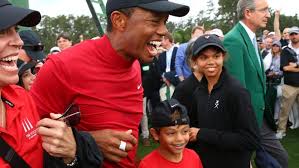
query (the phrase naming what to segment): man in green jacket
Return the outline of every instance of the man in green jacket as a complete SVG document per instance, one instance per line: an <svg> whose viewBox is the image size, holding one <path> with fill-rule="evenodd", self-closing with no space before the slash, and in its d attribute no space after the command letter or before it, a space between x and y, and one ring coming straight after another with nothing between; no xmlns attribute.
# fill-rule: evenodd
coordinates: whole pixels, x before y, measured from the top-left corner
<svg viewBox="0 0 299 168"><path fill-rule="evenodd" d="M239 0L237 7L238 16L240 20L231 31L226 34L224 40L224 45L227 50L229 55L225 65L230 74L237 78L245 88L247 88L251 95L251 99L258 123L260 127L261 137L261 146L277 160L283 168L288 168L288 157L287 153L279 141L275 138L275 124L273 124L273 118L269 108L265 108L266 79L263 65L257 45L255 32L261 28L265 28L270 15L267 0Z"/></svg>

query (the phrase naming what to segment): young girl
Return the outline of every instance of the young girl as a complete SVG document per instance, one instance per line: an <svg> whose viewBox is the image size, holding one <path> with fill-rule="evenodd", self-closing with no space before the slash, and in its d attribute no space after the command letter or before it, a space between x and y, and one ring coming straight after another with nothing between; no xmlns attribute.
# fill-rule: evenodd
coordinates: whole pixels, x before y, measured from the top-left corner
<svg viewBox="0 0 299 168"><path fill-rule="evenodd" d="M226 53L221 41L216 35L203 35L196 40L193 46L193 59L204 75L198 87L194 92L190 116L191 133L190 140L195 142L193 149L197 151L203 162L203 167L208 168L217 168L221 167L238 168L250 167L250 161L253 151L258 147L259 139L258 128L254 112L253 112L248 91L242 87L238 81L228 74L223 65Z"/></svg>
<svg viewBox="0 0 299 168"><path fill-rule="evenodd" d="M34 68L37 63L36 61L25 62L21 60L18 60L17 64L18 66L18 70L19 82L17 84L22 87L26 90L29 91L33 83L36 76L35 75L32 70L32 68Z"/></svg>

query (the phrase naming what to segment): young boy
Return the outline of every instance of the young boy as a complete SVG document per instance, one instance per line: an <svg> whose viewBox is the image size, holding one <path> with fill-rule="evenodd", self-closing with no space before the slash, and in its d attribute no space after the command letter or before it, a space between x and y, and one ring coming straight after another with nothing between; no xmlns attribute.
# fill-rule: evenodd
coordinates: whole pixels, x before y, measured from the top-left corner
<svg viewBox="0 0 299 168"><path fill-rule="evenodd" d="M202 164L200 159L198 155L192 150L185 148L185 147L189 140L189 119L186 108L179 103L176 99L169 99L171 100L166 100L158 104L152 112L152 127L150 131L154 139L160 143L159 147L144 158L140 163L139 168L161 168L159 167L168 168L202 168Z"/></svg>

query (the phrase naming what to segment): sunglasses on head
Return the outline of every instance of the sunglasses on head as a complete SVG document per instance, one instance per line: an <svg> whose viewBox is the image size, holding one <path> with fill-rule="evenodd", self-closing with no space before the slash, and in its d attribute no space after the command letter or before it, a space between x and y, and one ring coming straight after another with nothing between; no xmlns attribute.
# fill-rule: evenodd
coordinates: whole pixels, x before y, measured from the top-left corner
<svg viewBox="0 0 299 168"><path fill-rule="evenodd" d="M290 36L294 35L298 35L298 33L293 33L289 34Z"/></svg>
<svg viewBox="0 0 299 168"><path fill-rule="evenodd" d="M42 44L38 45L26 45L22 46L22 49L34 51L43 51L44 47L44 45L40 45Z"/></svg>
<svg viewBox="0 0 299 168"><path fill-rule="evenodd" d="M71 104L60 117L55 120L62 120L69 126L77 126L75 125L79 124L81 116L80 113L80 109L78 105L76 104Z"/></svg>

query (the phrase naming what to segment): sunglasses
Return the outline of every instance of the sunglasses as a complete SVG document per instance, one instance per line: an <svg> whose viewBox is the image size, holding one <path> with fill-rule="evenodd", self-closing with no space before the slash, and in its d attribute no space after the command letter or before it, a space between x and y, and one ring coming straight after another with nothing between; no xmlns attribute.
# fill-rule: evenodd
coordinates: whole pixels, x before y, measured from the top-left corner
<svg viewBox="0 0 299 168"><path fill-rule="evenodd" d="M22 46L22 49L34 51L43 51L44 47L45 46L40 44L38 45L26 45Z"/></svg>
<svg viewBox="0 0 299 168"><path fill-rule="evenodd" d="M293 33L289 34L290 36L294 35L298 35L298 33Z"/></svg>
<svg viewBox="0 0 299 168"><path fill-rule="evenodd" d="M72 103L59 118L54 119L57 120L62 120L69 126L77 126L75 125L79 124L81 116L80 113L80 109L78 105Z"/></svg>

